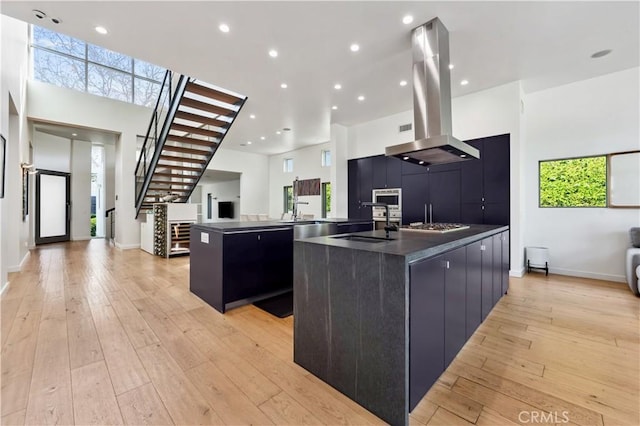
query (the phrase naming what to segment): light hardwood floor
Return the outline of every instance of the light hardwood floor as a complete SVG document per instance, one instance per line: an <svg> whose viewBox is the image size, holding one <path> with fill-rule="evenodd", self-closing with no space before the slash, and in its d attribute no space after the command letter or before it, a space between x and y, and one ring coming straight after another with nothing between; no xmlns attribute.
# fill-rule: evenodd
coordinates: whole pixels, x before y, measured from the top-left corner
<svg viewBox="0 0 640 426"><path fill-rule="evenodd" d="M1 298L2 389L1 404L2 424L296 424L366 424L383 422L292 362L293 318L277 319L250 305L221 315L188 291L189 258L162 259L138 250L119 251L100 240L44 246L32 252L24 272L10 275L11 284ZM491 425L526 424L639 425L640 371L639 313L640 301L623 284L534 274L510 281L510 290L409 417L414 425Z"/></svg>

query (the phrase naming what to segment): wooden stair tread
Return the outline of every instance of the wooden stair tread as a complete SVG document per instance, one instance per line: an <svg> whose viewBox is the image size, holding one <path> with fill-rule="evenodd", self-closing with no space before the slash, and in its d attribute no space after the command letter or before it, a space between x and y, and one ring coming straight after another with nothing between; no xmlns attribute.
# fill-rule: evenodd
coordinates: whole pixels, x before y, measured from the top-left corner
<svg viewBox="0 0 640 426"><path fill-rule="evenodd" d="M177 162L184 163L201 164L205 164L209 161L202 159L197 159L185 157L170 155L161 154L159 158L162 160Z"/></svg>
<svg viewBox="0 0 640 426"><path fill-rule="evenodd" d="M189 82L186 87L186 91L193 93L223 102L234 105L241 103L243 99L236 96L219 91L215 89L204 86L194 82Z"/></svg>
<svg viewBox="0 0 640 426"><path fill-rule="evenodd" d="M148 189L150 191L160 191L164 193L175 193L173 192L186 193L191 192L191 189L186 189L166 188L159 188L150 186Z"/></svg>
<svg viewBox="0 0 640 426"><path fill-rule="evenodd" d="M166 177L180 179L189 179L193 180L198 178L200 176L188 175L184 175L173 173L159 172L155 172L153 176L156 177Z"/></svg>
<svg viewBox="0 0 640 426"><path fill-rule="evenodd" d="M166 139L168 140L188 144L203 146L209 147L213 147L218 145L218 141L209 141L205 140L169 134Z"/></svg>
<svg viewBox="0 0 640 426"><path fill-rule="evenodd" d="M204 116L184 111L177 110L175 118L206 124L218 127L224 128L228 127L230 123L225 121L214 118Z"/></svg>
<svg viewBox="0 0 640 426"><path fill-rule="evenodd" d="M207 156L211 155L212 151L210 150L206 150L190 148L176 146L165 144L164 147L164 151L168 151L191 154L196 155Z"/></svg>
<svg viewBox="0 0 640 426"><path fill-rule="evenodd" d="M186 97L183 96L181 101L180 106L190 107L198 110L205 111L216 114L221 116L232 117L236 114L236 111L230 109L200 101L198 100Z"/></svg>
<svg viewBox="0 0 640 426"><path fill-rule="evenodd" d="M191 126L186 125L177 123L174 122L171 126L172 129L189 133L203 135L209 137L217 138L223 136L223 133L203 128Z"/></svg>
<svg viewBox="0 0 640 426"><path fill-rule="evenodd" d="M200 172L204 169L201 168L190 167L184 166L172 165L162 164L158 164L157 167L161 167L170 169L187 171Z"/></svg>

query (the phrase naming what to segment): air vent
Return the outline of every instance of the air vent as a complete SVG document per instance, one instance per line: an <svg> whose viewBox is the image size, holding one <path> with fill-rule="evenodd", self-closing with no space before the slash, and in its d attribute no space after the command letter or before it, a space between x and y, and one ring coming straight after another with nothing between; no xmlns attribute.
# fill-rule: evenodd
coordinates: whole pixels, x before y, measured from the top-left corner
<svg viewBox="0 0 640 426"><path fill-rule="evenodd" d="M400 125L399 128L399 133L404 132L412 130L412 123L407 123L409 124Z"/></svg>

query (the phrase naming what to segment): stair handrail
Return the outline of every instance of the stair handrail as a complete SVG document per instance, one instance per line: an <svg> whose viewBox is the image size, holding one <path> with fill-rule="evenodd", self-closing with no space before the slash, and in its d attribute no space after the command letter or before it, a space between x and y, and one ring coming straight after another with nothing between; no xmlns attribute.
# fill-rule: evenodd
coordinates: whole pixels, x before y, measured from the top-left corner
<svg viewBox="0 0 640 426"><path fill-rule="evenodd" d="M136 189L141 182L140 188L136 194L136 218L139 213L155 169L170 129L172 123L190 78L181 74L176 85L175 91L171 92L172 82L172 73L167 70L162 88L168 83L169 88L168 93L169 105L166 116L164 117L162 127L158 135L158 126L160 119L158 112L161 105L162 96L164 92L161 90L149 127L136 169ZM147 151L153 146L153 154L147 164ZM150 136L153 129L154 134L155 146L150 144ZM144 179L142 182L139 181L142 176L140 167L143 163Z"/></svg>

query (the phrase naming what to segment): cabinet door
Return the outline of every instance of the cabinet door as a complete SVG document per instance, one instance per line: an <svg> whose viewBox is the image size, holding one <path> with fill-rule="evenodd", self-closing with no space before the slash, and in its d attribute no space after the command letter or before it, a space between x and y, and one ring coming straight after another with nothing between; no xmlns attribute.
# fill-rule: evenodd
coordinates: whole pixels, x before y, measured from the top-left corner
<svg viewBox="0 0 640 426"><path fill-rule="evenodd" d="M420 165L399 159L398 159L401 163L401 175L418 174L426 174L428 171L428 167Z"/></svg>
<svg viewBox="0 0 640 426"><path fill-rule="evenodd" d="M502 237L500 233L496 235L492 236L493 252L493 281L493 286L492 297L493 307L498 302L502 295Z"/></svg>
<svg viewBox="0 0 640 426"><path fill-rule="evenodd" d="M429 182L427 174L402 175L402 220L404 225L414 222L425 222L425 213L428 203Z"/></svg>
<svg viewBox="0 0 640 426"><path fill-rule="evenodd" d="M461 221L460 186L460 170L454 170L435 172L430 171L429 176L429 202L432 206L433 218L433 222L442 222L457 223Z"/></svg>
<svg viewBox="0 0 640 426"><path fill-rule="evenodd" d="M482 321L482 253L481 249L482 243L479 241L466 246L466 254L467 258L466 267L466 339L470 338Z"/></svg>
<svg viewBox="0 0 640 426"><path fill-rule="evenodd" d="M509 135L502 135L484 139L482 159L483 163L483 182L485 202L490 203L508 203L510 190L510 158Z"/></svg>
<svg viewBox="0 0 640 426"><path fill-rule="evenodd" d="M373 189L379 189L387 187L386 171L386 158L383 154L372 158L372 185Z"/></svg>
<svg viewBox="0 0 640 426"><path fill-rule="evenodd" d="M259 233L259 246L260 244L262 275L258 278L261 282L258 295L282 289L293 288L293 228L278 230L266 230Z"/></svg>
<svg viewBox="0 0 640 426"><path fill-rule="evenodd" d="M502 294L506 294L508 290L509 283L510 253L510 246L509 231L502 232L502 281L501 279L502 287Z"/></svg>
<svg viewBox="0 0 640 426"><path fill-rule="evenodd" d="M359 197L360 202L372 201L373 177L373 158L357 159L358 165ZM372 219L372 212L371 207L366 207L360 206L359 211L359 218L364 219Z"/></svg>
<svg viewBox="0 0 640 426"><path fill-rule="evenodd" d="M463 203L461 206L461 218L460 222L466 224L484 224L483 213L483 207L482 203Z"/></svg>
<svg viewBox="0 0 640 426"><path fill-rule="evenodd" d="M484 224L497 225L508 225L510 222L509 214L510 210L509 202L503 203L485 203L484 208Z"/></svg>
<svg viewBox="0 0 640 426"><path fill-rule="evenodd" d="M445 274L445 368L451 363L466 341L466 250L464 246L444 254L446 263Z"/></svg>
<svg viewBox="0 0 640 426"><path fill-rule="evenodd" d="M482 308L482 320L484 321L493 307L493 243L492 238L487 238L482 240L481 244L482 256L481 279L481 286L482 296L481 300Z"/></svg>
<svg viewBox="0 0 640 426"><path fill-rule="evenodd" d="M359 218L359 199L358 165L357 160L348 160L348 214L349 218Z"/></svg>
<svg viewBox="0 0 640 426"><path fill-rule="evenodd" d="M260 248L258 238L258 233L251 232L249 233L225 234L223 245L224 249L223 256L223 270L224 276L223 281L224 285L223 294L224 303L228 303L255 295L259 288L259 281L262 275L261 258Z"/></svg>
<svg viewBox="0 0 640 426"><path fill-rule="evenodd" d="M386 188L400 188L402 184L402 160L398 159L399 158L388 156L390 157L386 157Z"/></svg>
<svg viewBox="0 0 640 426"><path fill-rule="evenodd" d="M482 203L483 201L482 175L483 169L483 155L482 140L476 140L466 142L480 151L480 159L464 161L460 163L461 181L461 203ZM473 223L483 223L481 222L470 222Z"/></svg>
<svg viewBox="0 0 640 426"><path fill-rule="evenodd" d="M445 272L442 255L410 265L410 316L409 357L410 365L409 376L410 398L409 411L413 409L444 370L444 318Z"/></svg>

